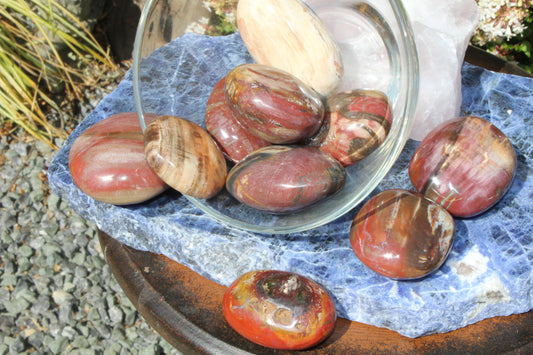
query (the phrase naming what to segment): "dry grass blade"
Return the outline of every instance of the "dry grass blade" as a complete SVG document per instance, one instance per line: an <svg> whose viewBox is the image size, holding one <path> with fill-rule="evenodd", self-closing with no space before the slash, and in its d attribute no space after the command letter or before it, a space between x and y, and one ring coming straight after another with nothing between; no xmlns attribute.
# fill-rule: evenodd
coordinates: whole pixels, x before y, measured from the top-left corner
<svg viewBox="0 0 533 355"><path fill-rule="evenodd" d="M108 52L103 49L83 24L72 14L54 0L0 0L0 115L2 126L12 122L21 127L34 137L55 148L54 138L66 139L67 133L47 120L45 110L60 112L60 108L52 98L53 86L64 85L64 95L72 99L78 98L81 93L85 78L82 68L100 63L112 70L117 69ZM55 46L57 42L63 43L70 53L69 58L74 57L76 67L66 62Z"/></svg>

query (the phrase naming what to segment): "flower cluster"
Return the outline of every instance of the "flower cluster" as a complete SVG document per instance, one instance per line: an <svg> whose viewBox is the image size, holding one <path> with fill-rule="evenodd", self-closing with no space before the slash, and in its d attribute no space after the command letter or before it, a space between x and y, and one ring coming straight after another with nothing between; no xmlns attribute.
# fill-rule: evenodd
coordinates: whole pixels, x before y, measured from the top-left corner
<svg viewBox="0 0 533 355"><path fill-rule="evenodd" d="M235 10L238 2L238 0L205 0L201 3L206 10L206 16L200 18L195 22L189 24L185 31L206 35L226 35L235 32L236 28Z"/></svg>
<svg viewBox="0 0 533 355"><path fill-rule="evenodd" d="M238 2L238 0L204 0L203 2L204 6L210 10L212 14L207 30L207 34L215 35L226 34L234 32L236 28L235 10Z"/></svg>
<svg viewBox="0 0 533 355"><path fill-rule="evenodd" d="M526 28L524 21L531 9L531 0L476 0L479 10L480 18L473 39L474 44L482 46L489 42L501 40L508 40L523 33Z"/></svg>

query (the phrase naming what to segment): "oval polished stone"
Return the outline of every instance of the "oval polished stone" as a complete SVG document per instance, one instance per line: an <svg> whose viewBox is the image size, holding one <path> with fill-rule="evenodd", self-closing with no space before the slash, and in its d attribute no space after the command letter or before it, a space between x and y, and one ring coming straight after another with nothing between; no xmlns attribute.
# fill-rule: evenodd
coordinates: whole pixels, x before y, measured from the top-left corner
<svg viewBox="0 0 533 355"><path fill-rule="evenodd" d="M428 199L421 194L405 190L385 190L372 198L363 206L354 219L350 231L350 243L357 257L368 267L377 273L390 278L403 280L421 278L437 270L447 258L453 243L455 224L453 217L441 206Z"/></svg>
<svg viewBox="0 0 533 355"><path fill-rule="evenodd" d="M249 272L241 276L230 285L224 295L222 305L224 316L231 327L244 337L253 342L269 348L289 350L300 350L308 348L322 342L334 329L337 316L334 302L328 292L321 286L315 282L298 274L281 271L269 270L258 270Z"/></svg>
<svg viewBox="0 0 533 355"><path fill-rule="evenodd" d="M226 97L229 106L238 122L252 134L269 142L279 144L286 144L299 142L315 134L321 126L325 109L324 104L318 94L304 83L290 74L275 68L258 64L243 64L230 71L226 77L225 83Z"/></svg>
<svg viewBox="0 0 533 355"><path fill-rule="evenodd" d="M207 131L194 123L175 116L159 116L146 127L145 134L145 153L148 162L155 172L170 186L183 194L199 198L210 198L217 194L224 186L227 173L226 161L222 153Z"/></svg>
<svg viewBox="0 0 533 355"><path fill-rule="evenodd" d="M324 97L329 96L338 85L343 73L343 67L341 55L333 38L319 18L303 1L297 0L239 0L236 17L240 34L246 46L256 63L272 66L287 71L306 83Z"/></svg>
<svg viewBox="0 0 533 355"><path fill-rule="evenodd" d="M168 188L168 187L149 166L145 158L144 149L144 140L137 114L133 112L126 112L113 115L95 124L82 133L74 142L69 153L69 167L74 184L86 194L99 201L117 205L125 205L143 202L159 194ZM144 116L148 121L156 117L152 115Z"/></svg>
<svg viewBox="0 0 533 355"><path fill-rule="evenodd" d="M231 169L227 179L226 188L240 202L257 209L269 212L278 213L296 211L319 201L335 193L343 186L345 179L345 171L338 161L316 148L301 146L273 146L262 148L249 155L242 161Z"/></svg>
<svg viewBox="0 0 533 355"><path fill-rule="evenodd" d="M319 134L311 140L310 144L317 145L322 150L328 153L341 162L342 166L348 166L356 163L367 156L383 143L389 132L392 122L392 114L387 96L382 92L371 90L355 90L347 92L338 93L329 98L327 104L327 111L324 122Z"/></svg>
<svg viewBox="0 0 533 355"><path fill-rule="evenodd" d="M509 140L499 129L489 122L481 118L473 116L455 118L440 125L430 132L416 149L409 165L409 173L411 181L417 190L425 195L430 199L444 206L452 215L460 217L470 217L485 211L494 205L501 199L512 183L516 167L516 156L512 145Z"/></svg>
<svg viewBox="0 0 533 355"><path fill-rule="evenodd" d="M207 102L205 120L206 128L217 142L228 159L236 163L252 152L262 147L270 145L270 143L251 134L239 124L228 106L225 96L225 78L222 78L215 86L212 91Z"/></svg>

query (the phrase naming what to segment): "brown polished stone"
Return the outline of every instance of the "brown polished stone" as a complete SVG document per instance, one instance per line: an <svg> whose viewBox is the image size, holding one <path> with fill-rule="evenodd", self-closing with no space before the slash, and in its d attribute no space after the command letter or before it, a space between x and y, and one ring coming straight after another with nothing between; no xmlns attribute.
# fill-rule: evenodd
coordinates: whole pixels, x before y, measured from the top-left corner
<svg viewBox="0 0 533 355"><path fill-rule="evenodd" d="M311 88L300 80L288 73L270 66L255 64L245 64L232 69L226 77L225 84L227 102L237 121L252 134L269 142L277 144L287 144L299 142L315 134L322 124L325 108L320 96Z"/></svg>
<svg viewBox="0 0 533 355"><path fill-rule="evenodd" d="M227 171L226 161L222 153L207 131L192 122L176 116L160 116L148 125L145 131L145 152L148 162L153 169L169 186L186 195L199 198L206 198L213 197L224 187Z"/></svg>
<svg viewBox="0 0 533 355"><path fill-rule="evenodd" d="M258 270L249 272L241 276L230 285L224 295L222 306L225 319L237 332L252 342L275 349L302 350L313 346L321 342L330 335L334 328L337 316L334 302L330 295L322 286L307 278L297 274L283 271L269 270Z"/></svg>
<svg viewBox="0 0 533 355"><path fill-rule="evenodd" d="M228 159L236 163L240 161L254 151L262 147L270 145L270 143L260 138L253 135L238 123L233 114L228 106L225 95L225 78L223 78L214 87L207 102L205 120L206 128L217 142Z"/></svg>

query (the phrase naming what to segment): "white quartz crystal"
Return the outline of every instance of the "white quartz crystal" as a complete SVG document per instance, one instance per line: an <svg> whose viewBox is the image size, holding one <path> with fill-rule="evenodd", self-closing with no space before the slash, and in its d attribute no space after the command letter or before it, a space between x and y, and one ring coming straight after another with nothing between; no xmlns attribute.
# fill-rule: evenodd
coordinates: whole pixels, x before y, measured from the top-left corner
<svg viewBox="0 0 533 355"><path fill-rule="evenodd" d="M426 134L439 124L458 115L462 99L461 94L461 69L467 47L478 20L478 9L475 0L422 1L418 0L403 0L403 4L411 21L415 37L419 59L420 75L420 84L419 97L413 127L409 138L422 141ZM305 0L323 21L338 43L342 53L345 73L341 83L341 89L363 88L371 88L387 92L390 84L390 69L386 47L380 39L377 32L367 20L352 21L356 17L349 9L360 2L348 0ZM393 32L398 33L393 23L393 14L388 0L367 0L366 3L375 8L391 25ZM346 8L339 12L338 7Z"/></svg>
<svg viewBox="0 0 533 355"><path fill-rule="evenodd" d="M477 23L478 15L478 9L475 0L422 1L418 0L403 0L404 5L412 23L419 57L420 75L420 92L411 137L416 140L422 140L428 132L441 123L459 115L462 100L461 91L461 69L467 47Z"/></svg>

